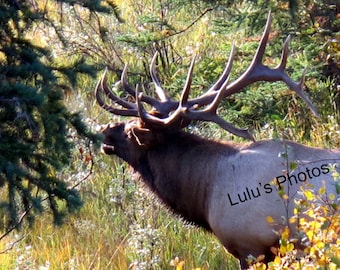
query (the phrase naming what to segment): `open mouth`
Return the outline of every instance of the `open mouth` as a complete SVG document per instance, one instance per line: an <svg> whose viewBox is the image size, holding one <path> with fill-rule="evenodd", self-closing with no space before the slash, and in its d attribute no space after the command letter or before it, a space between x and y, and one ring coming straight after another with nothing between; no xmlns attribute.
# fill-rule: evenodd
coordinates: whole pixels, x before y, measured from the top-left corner
<svg viewBox="0 0 340 270"><path fill-rule="evenodd" d="M101 152L107 154L111 154L113 153L115 148L114 146L103 143L101 146Z"/></svg>

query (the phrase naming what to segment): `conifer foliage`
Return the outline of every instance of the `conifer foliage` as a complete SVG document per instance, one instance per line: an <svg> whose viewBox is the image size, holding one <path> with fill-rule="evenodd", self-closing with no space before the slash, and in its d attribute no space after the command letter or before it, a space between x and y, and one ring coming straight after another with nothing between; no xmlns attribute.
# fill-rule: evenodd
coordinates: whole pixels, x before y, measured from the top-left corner
<svg viewBox="0 0 340 270"><path fill-rule="evenodd" d="M48 22L44 13L33 9L34 1L7 0L9 1L0 1L0 193L0 229L11 229L18 228L24 216L32 223L35 215L47 208L51 209L56 223L60 223L65 213L71 212L80 207L82 203L78 192L68 186L66 182L58 177L58 172L71 161L72 141L67 138L71 129L84 138L96 139L93 135L87 131L78 114L69 112L63 102L63 90L56 75L56 71L60 72L67 71L69 79L75 83L75 79L70 77L70 70L74 70L73 77L77 76L77 70L91 70L80 60L73 66L58 68L53 62L52 54L45 48L36 45L27 38L27 32L31 30L33 25L39 23L47 24ZM82 1L83 5L93 11L104 11L97 1ZM94 5L85 5L86 2L94 3ZM72 0L70 4L76 4Z"/></svg>

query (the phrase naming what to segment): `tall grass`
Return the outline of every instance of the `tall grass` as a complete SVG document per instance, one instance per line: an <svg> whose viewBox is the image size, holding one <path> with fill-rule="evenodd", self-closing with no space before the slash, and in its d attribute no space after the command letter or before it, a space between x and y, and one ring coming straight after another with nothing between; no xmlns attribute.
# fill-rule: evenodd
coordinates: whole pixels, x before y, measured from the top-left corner
<svg viewBox="0 0 340 270"><path fill-rule="evenodd" d="M159 203L155 197L145 188L128 167L117 158L104 156L96 149L81 142L76 142L79 144L74 153L74 163L60 174L71 182L83 181L77 187L82 195L84 206L81 211L67 218L63 226L57 227L53 225L51 216L47 213L37 218L33 227L23 227L21 231L15 231L0 242L0 270L11 269L102 269L179 269L236 269L238 264L234 258L225 252L223 248L213 236L191 225L184 222ZM253 54L255 46L246 47L247 43L238 33L216 36L209 28L209 19L196 24L192 30L181 36L172 44L185 56L184 49L192 53L204 54L208 59L215 58L216 62L208 60L196 68L202 71L195 82L201 88L209 84L212 77L217 78L223 67L222 60L226 60L230 44L236 35L246 54ZM271 122L264 126L257 126L256 138L287 138L313 145L324 147L340 148L339 115L331 115L323 121L313 120L308 141L305 137L304 119L311 116L298 116L287 113L286 117ZM93 90L96 82L84 77L77 94L66 99L70 107L83 112L84 120L94 129L100 124L109 122L108 116L94 104ZM212 125L200 124L194 131L211 138L231 138L229 135ZM174 71L171 80L183 72L183 79L186 71L182 68L178 71ZM126 5L126 13L131 12L132 5ZM126 62L135 62L136 58L127 57ZM237 61L235 65L236 70L242 69ZM89 171L89 164L94 162L94 167ZM87 173L91 176L82 181ZM118 1L122 6L126 1ZM176 86L176 82L172 82L172 87ZM220 61L221 65L213 65ZM125 53L130 54L128 48ZM242 58L241 54L236 58Z"/></svg>
<svg viewBox="0 0 340 270"><path fill-rule="evenodd" d="M174 269L170 262L177 257L185 263L185 270L200 267L218 270L221 265L230 265L224 269L233 269L236 265L235 260L225 253L221 245L210 235L188 224L183 223L172 215L165 209L138 183L134 179L132 174L127 170L125 166L114 160L109 161L100 156L96 156L96 169L90 180L82 185L81 190L85 204L82 210L74 216L69 217L63 226L59 227L53 226L51 218L47 215L38 219L33 228L25 228L22 232L13 234L5 240L9 243L23 236L22 240L5 253L0 255L0 269ZM1 242L1 249L5 249L5 243Z"/></svg>

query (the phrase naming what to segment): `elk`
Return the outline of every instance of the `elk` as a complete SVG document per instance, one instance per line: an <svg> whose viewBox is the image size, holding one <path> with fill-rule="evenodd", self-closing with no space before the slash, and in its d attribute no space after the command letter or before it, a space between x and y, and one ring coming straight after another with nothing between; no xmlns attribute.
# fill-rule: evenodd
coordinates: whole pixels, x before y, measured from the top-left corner
<svg viewBox="0 0 340 270"><path fill-rule="evenodd" d="M300 82L293 81L287 74L285 70L288 52L289 36L284 44L280 64L275 68L270 68L261 63L269 35L271 19L269 15L258 49L248 69L235 82L229 83L228 78L231 70L235 50L233 45L225 70L216 83L206 92L198 97L189 99L189 92L192 80L194 59L190 66L185 84L179 101L172 100L163 89L156 74L157 53L153 58L150 65L150 72L158 99L144 94L128 85L126 79L127 67L122 71L121 85L130 97L129 100L121 98L107 85L107 70L99 81L95 92L97 103L107 111L115 115L135 117L135 120L109 124L102 129L103 139L102 150L105 154L118 156L126 162L139 174L141 179L162 202L185 220L213 233L227 250L240 260L241 268L247 268L247 255L265 255L266 263L274 258L270 248L278 244L278 236L274 231L285 225L279 222L282 217L289 218L292 214L293 204L283 200L277 192L283 189L291 202L297 196L300 185L312 184L316 190L325 183L330 192L336 189L329 164L340 164L340 151L308 147L291 141L283 140L269 140L255 141L248 130L238 128L217 115L217 109L222 99L240 91L253 82L262 81L282 81L305 101L313 113L318 114L309 97L303 92L304 74ZM251 141L242 143L218 141L201 137L182 130L194 120L213 122L229 132ZM295 170L289 170L289 161L297 164ZM268 215L278 222L273 224L267 222ZM152 109L147 111L144 104Z"/></svg>

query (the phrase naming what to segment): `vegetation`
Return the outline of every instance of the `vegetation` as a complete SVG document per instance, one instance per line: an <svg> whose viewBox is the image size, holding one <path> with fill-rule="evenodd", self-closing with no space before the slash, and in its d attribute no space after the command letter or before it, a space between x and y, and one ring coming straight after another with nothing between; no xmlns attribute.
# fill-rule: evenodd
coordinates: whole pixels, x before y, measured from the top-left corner
<svg viewBox="0 0 340 270"><path fill-rule="evenodd" d="M79 114L70 112L63 103L63 92L64 88L58 77L65 76L65 81L70 87L74 86L77 73L94 74L90 67L81 58L75 59L72 63L62 64L56 62L47 47L37 43L32 36L35 29L41 21L47 23L44 12L29 2L5 1L0 2L1 9L0 30L1 41L0 48L0 139L0 185L2 192L0 204L0 229L10 230L20 227L23 217L31 223L36 215L43 211L46 206L52 211L55 223L59 223L66 212L71 212L82 206L80 195L75 189L70 189L57 173L71 161L72 136L79 136L95 139L94 135L89 133L86 127L82 122Z"/></svg>
<svg viewBox="0 0 340 270"><path fill-rule="evenodd" d="M0 59L0 199L0 269L222 269L235 269L237 262L225 252L215 238L175 218L139 183L126 165L116 158L102 156L92 143L96 138L93 134L99 125L112 121L111 117L94 105L93 91L96 81L94 72L108 66L112 82L118 80L125 63L129 63L129 81L131 85L141 84L145 92L152 88L147 67L156 50L160 55L158 69L162 83L171 96L178 99L192 55L198 55L191 95L199 93L210 86L222 72L233 40L238 48L232 73L234 79L245 69L254 53L269 9L273 12L272 38L266 52L268 64L275 64L279 60L283 38L289 34L293 35L289 70L297 81L306 67L308 95L316 102L321 118L313 117L301 100L294 96L281 84L257 84L224 102L219 113L231 122L254 129L256 138L287 138L314 146L340 148L340 94L339 90L340 66L340 7L336 0L288 1L260 0L255 3L243 1L167 1L138 0L120 1L59 1L34 0L30 1L2 1L0 21L1 28ZM303 191L307 200L298 203L297 214L304 212L306 207L314 209L315 221L311 223L301 222L301 230L309 237L312 226L322 228L308 241L310 245L304 254L313 268L332 269L339 266L339 241L335 237L338 233L338 202L324 209L314 208L313 199L327 191ZM281 245L271 269L308 269L309 265L294 261L295 252L286 231L282 235ZM212 138L237 139L211 125L199 123L190 130ZM256 269L264 269L260 261L255 260ZM60 219L64 220L63 226L54 226ZM74 213L65 217L66 212Z"/></svg>

